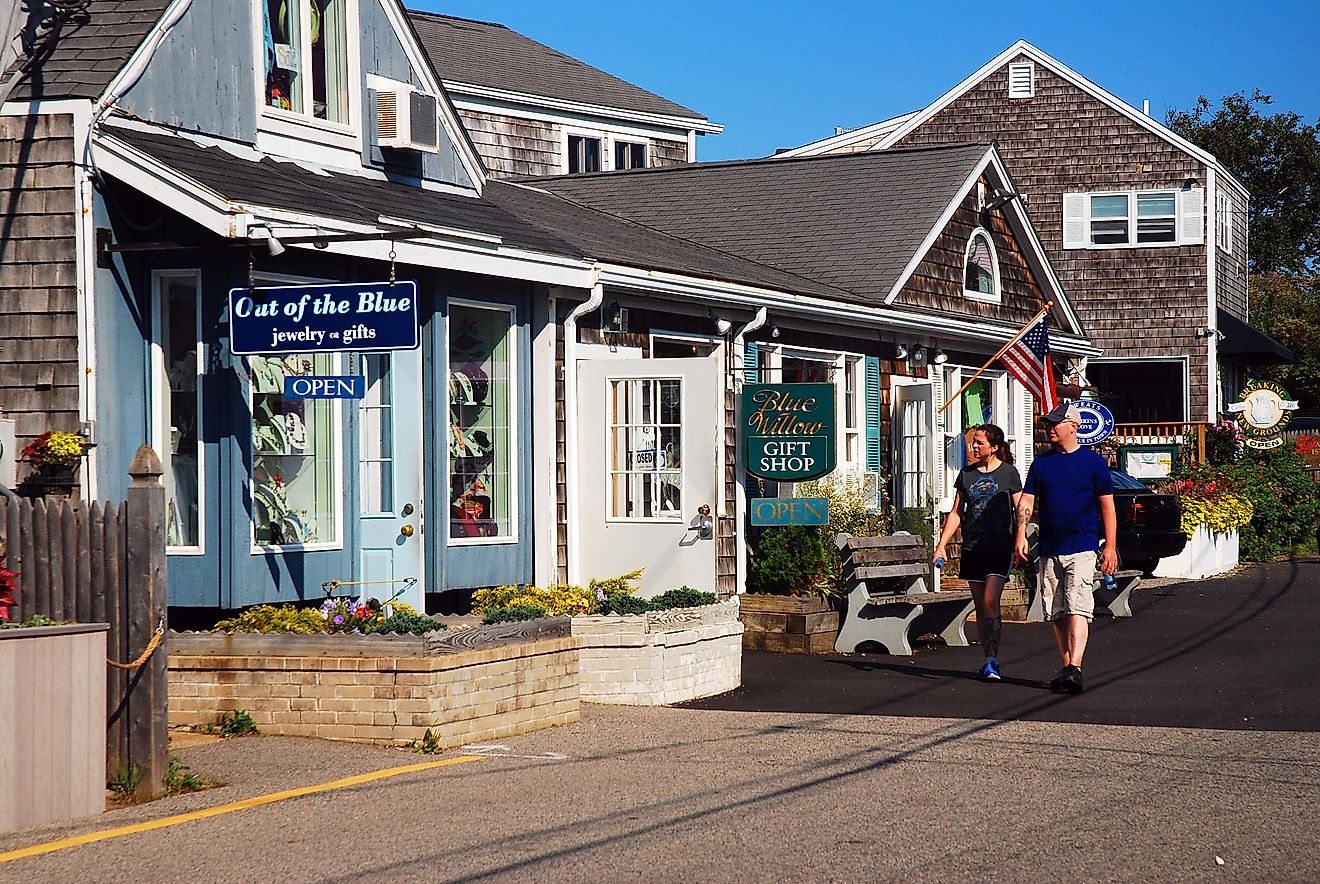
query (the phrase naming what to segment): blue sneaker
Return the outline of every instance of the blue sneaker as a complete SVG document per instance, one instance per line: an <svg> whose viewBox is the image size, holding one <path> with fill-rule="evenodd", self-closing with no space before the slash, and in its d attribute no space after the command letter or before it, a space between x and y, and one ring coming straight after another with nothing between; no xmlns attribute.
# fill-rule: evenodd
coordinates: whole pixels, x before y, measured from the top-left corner
<svg viewBox="0 0 1320 884"><path fill-rule="evenodd" d="M1001 681L1001 675L997 658L986 658L985 662L977 674L978 678L983 681Z"/></svg>

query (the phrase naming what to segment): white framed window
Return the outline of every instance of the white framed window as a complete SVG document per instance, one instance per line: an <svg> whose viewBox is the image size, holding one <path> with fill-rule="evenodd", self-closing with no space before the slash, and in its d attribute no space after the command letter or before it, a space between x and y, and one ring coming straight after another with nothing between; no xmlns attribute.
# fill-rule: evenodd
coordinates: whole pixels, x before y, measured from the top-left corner
<svg viewBox="0 0 1320 884"><path fill-rule="evenodd" d="M1160 247L1203 243L1204 190L1196 188L1187 190L1108 191L1063 194L1064 248L1111 248Z"/></svg>
<svg viewBox="0 0 1320 884"><path fill-rule="evenodd" d="M1232 209L1233 205L1231 196L1227 192L1221 191L1217 194L1216 219L1217 245L1221 251L1231 254L1232 250L1232 238L1233 226Z"/></svg>
<svg viewBox="0 0 1320 884"><path fill-rule="evenodd" d="M992 303L1002 303L999 264L992 238L988 232L983 229L976 229L969 239L965 253L964 294L968 299Z"/></svg>
<svg viewBox="0 0 1320 884"><path fill-rule="evenodd" d="M1087 361L1086 377L1097 390L1100 398L1112 412L1117 423L1133 423L1154 424L1187 422L1190 413L1189 386L1189 359L1185 356L1170 357L1113 358L1093 357Z"/></svg>
<svg viewBox="0 0 1320 884"><path fill-rule="evenodd" d="M569 174L577 174L602 171L602 150L603 138L596 136L569 133L567 137L567 170Z"/></svg>
<svg viewBox="0 0 1320 884"><path fill-rule="evenodd" d="M256 0L260 5L260 50L262 78L262 102L266 111L348 126L351 121L356 45L349 26L357 23L356 0Z"/></svg>
<svg viewBox="0 0 1320 884"><path fill-rule="evenodd" d="M1035 77L1035 62L1027 61L1025 62L1016 62L1008 64L1008 97L1011 99L1034 98Z"/></svg>
<svg viewBox="0 0 1320 884"><path fill-rule="evenodd" d="M647 145L643 143L616 139L614 143L614 170L621 170L641 168L647 167Z"/></svg>
<svg viewBox="0 0 1320 884"><path fill-rule="evenodd" d="M200 271L196 270L160 271L153 274L153 329L151 353L151 441L161 458L166 496L166 541L168 554L204 555L205 513L203 497L205 460L202 439L204 361L205 351L201 336Z"/></svg>
<svg viewBox="0 0 1320 884"><path fill-rule="evenodd" d="M770 382L795 383L829 383L835 386L836 428L836 470L864 473L866 464L863 361L861 355L804 348L778 346L765 350L762 376Z"/></svg>
<svg viewBox="0 0 1320 884"><path fill-rule="evenodd" d="M1018 385L1004 370L990 369L977 376L945 411L943 447L945 476L944 488L948 493L943 505L947 508L951 503L952 491L958 472L970 463L968 434L974 426L993 423L1001 428L1016 460L1022 461L1025 446L1030 444L1029 428L1024 442L1022 410L1013 407ZM944 366L944 386L950 396L976 373L976 366Z"/></svg>
<svg viewBox="0 0 1320 884"><path fill-rule="evenodd" d="M683 458L682 439L684 382L681 378L656 376L651 378L612 378L608 380L607 498L609 502L607 519L613 521L673 521L682 519Z"/></svg>
<svg viewBox="0 0 1320 884"><path fill-rule="evenodd" d="M517 454L521 446L517 424L516 311L510 306L451 299L448 322L449 412L448 440L450 488L449 545L459 545L515 542L517 538L518 494Z"/></svg>

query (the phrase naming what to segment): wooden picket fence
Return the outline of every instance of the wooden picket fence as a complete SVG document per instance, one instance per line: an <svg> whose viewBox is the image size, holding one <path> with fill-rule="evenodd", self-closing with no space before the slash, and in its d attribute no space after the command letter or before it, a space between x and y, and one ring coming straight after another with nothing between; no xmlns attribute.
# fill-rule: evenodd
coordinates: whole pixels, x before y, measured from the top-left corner
<svg viewBox="0 0 1320 884"><path fill-rule="evenodd" d="M165 498L159 458L148 446L140 447L128 471L133 479L125 502L84 505L60 499L26 500L6 491L0 494L0 544L10 569L19 573L13 620L24 620L40 614L55 620L110 624L107 646L107 776L113 778L132 771L138 774L137 796L152 799L164 793L168 759L167 651L163 644L168 631L165 541Z"/></svg>

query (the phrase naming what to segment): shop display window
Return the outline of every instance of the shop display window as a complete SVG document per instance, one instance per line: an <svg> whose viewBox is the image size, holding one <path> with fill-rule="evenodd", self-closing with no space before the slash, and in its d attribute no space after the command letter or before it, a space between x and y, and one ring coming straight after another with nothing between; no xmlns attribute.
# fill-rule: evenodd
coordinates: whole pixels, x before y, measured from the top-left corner
<svg viewBox="0 0 1320 884"><path fill-rule="evenodd" d="M338 541L339 503L341 495L336 486L338 400L325 399L294 399L283 396L285 377L337 374L338 358L332 354L251 357L252 457L252 509L255 543L260 546L303 545Z"/></svg>
<svg viewBox="0 0 1320 884"><path fill-rule="evenodd" d="M336 122L348 122L348 60L349 44L346 20L346 0L263 0L262 16L265 77L265 99L267 106Z"/></svg>
<svg viewBox="0 0 1320 884"><path fill-rule="evenodd" d="M157 326L154 395L155 446L161 454L166 492L166 543L172 548L195 548L201 545L200 469L200 408L198 278L196 273L160 275L157 282Z"/></svg>
<svg viewBox="0 0 1320 884"><path fill-rule="evenodd" d="M516 488L514 469L516 443L513 424L514 379L513 312L507 308L451 303L448 348L449 384L450 539L455 540L513 537L514 531Z"/></svg>
<svg viewBox="0 0 1320 884"><path fill-rule="evenodd" d="M609 419L609 515L615 519L682 519L682 454L681 439L682 381L678 379L639 379L610 380L607 404Z"/></svg>

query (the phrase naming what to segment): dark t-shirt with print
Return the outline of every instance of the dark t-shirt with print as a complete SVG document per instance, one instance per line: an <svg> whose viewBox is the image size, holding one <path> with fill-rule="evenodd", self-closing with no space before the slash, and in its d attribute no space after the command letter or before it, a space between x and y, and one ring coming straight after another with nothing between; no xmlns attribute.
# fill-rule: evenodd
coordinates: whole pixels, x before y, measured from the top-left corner
<svg viewBox="0 0 1320 884"><path fill-rule="evenodd" d="M1015 538L1015 517L1012 496L1023 489L1019 473L1012 464L1002 463L995 470L983 473L975 466L965 467L958 475L955 486L962 494L963 506L961 513L962 549L970 551L1012 551Z"/></svg>

